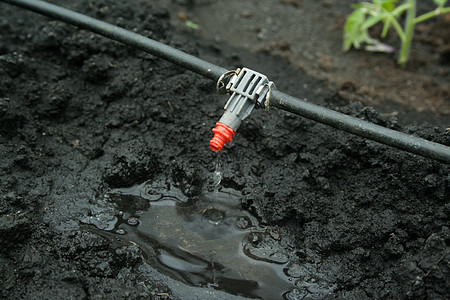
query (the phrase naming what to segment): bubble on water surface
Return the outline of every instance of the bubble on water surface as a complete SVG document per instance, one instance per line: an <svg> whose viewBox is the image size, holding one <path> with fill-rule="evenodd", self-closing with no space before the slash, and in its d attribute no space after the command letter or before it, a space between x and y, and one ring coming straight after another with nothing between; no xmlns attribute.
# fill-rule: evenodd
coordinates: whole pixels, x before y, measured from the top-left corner
<svg viewBox="0 0 450 300"><path fill-rule="evenodd" d="M226 214L222 211L214 208L207 208L203 213L203 217L208 220L208 222L215 225L219 225L222 220L224 219L225 215Z"/></svg>
<svg viewBox="0 0 450 300"><path fill-rule="evenodd" d="M122 235L126 234L126 231L122 229L117 229L115 232L118 234Z"/></svg>
<svg viewBox="0 0 450 300"><path fill-rule="evenodd" d="M135 217L131 217L127 220L127 224L131 226L137 226L139 224L139 220Z"/></svg>
<svg viewBox="0 0 450 300"><path fill-rule="evenodd" d="M80 222L87 224L93 225L99 229L109 231L114 229L117 223L118 219L117 217L108 213L100 213L93 215L89 216L85 216L80 219Z"/></svg>

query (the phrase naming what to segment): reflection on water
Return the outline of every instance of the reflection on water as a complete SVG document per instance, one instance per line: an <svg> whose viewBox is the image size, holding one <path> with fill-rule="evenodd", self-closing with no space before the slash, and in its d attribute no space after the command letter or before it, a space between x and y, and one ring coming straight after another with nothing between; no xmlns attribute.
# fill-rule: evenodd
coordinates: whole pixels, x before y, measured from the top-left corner
<svg viewBox="0 0 450 300"><path fill-rule="evenodd" d="M296 299L317 298L305 288L296 283L297 278L285 270L291 267L292 254L280 245L280 236L260 226L257 219L240 208L240 193L231 189L204 191L197 199L189 199L178 189L160 184L147 182L131 188L115 189L108 194L109 199L117 204L121 212L105 226L100 226L86 219L82 221L116 234L122 238L138 244L145 254L148 262L157 270L175 279L190 285L200 287L210 286L237 295L253 298L272 299ZM324 290L320 290L322 297Z"/></svg>

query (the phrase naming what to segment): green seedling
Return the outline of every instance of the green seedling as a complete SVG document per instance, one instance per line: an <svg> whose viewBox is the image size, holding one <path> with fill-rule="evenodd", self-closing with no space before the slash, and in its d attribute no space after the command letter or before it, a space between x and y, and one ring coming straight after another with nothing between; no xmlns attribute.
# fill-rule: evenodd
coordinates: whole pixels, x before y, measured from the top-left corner
<svg viewBox="0 0 450 300"><path fill-rule="evenodd" d="M186 26L192 29L197 30L199 29L199 25L191 21L187 20L185 23Z"/></svg>
<svg viewBox="0 0 450 300"><path fill-rule="evenodd" d="M433 0L437 6L434 10L416 17L416 0L406 0L396 7L397 0L372 0L372 3L366 2L354 5L354 10L348 17L344 26L343 40L343 47L344 51L348 51L352 46L358 50L365 43L365 50L369 51L388 52L393 52L394 48L379 41L369 35L368 29L380 22L384 23L381 35L382 39L386 36L390 27L394 28L401 41L401 47L398 59L398 64L403 67L408 60L415 25L419 23L442 14L450 13L450 7L445 7L447 0ZM406 12L404 27L401 26L398 19Z"/></svg>

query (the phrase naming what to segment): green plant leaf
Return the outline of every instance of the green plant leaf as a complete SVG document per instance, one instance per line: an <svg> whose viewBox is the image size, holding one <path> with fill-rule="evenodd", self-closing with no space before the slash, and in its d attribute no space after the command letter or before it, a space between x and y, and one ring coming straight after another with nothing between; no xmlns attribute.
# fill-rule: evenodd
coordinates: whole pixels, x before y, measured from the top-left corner
<svg viewBox="0 0 450 300"><path fill-rule="evenodd" d="M395 3L399 0L373 0L373 3L380 7L381 7L385 10L389 12L393 11L395 8Z"/></svg>
<svg viewBox="0 0 450 300"><path fill-rule="evenodd" d="M380 15L372 16L371 16L365 20L361 26L361 30L366 30L371 27L378 23L379 22L384 18L384 15L382 14L378 14Z"/></svg>
<svg viewBox="0 0 450 300"><path fill-rule="evenodd" d="M447 1L448 0L433 0L436 5L441 8L444 7Z"/></svg>
<svg viewBox="0 0 450 300"><path fill-rule="evenodd" d="M429 19L436 16L450 12L450 7L445 6L450 0L432 0L438 7L431 11L415 17L416 5L416 0L402 0L400 5L396 6L398 0L373 0L370 2L362 2L353 6L354 10L348 17L344 26L343 39L343 47L344 51L348 51L353 45L358 50L363 43L366 51L391 52L395 49L369 36L368 29L380 22L384 22L381 34L382 39L386 36L391 26L394 28L400 39L402 44L398 63L403 66L408 58L410 43L415 24ZM399 20L406 11L408 12L406 18L404 28L400 25Z"/></svg>
<svg viewBox="0 0 450 300"><path fill-rule="evenodd" d="M365 13L361 9L361 7L356 7L355 5L355 10L348 16L346 22L344 26L344 40L343 47L344 51L348 51L353 44L358 49L359 40L361 35L360 30L361 26L365 19Z"/></svg>

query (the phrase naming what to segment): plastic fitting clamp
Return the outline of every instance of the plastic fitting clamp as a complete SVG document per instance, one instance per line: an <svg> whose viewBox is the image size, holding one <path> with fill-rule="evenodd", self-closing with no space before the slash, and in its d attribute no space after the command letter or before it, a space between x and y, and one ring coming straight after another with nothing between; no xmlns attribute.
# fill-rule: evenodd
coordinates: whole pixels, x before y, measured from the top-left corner
<svg viewBox="0 0 450 300"><path fill-rule="evenodd" d="M210 143L211 150L215 151L219 151L223 148L224 144L230 142L244 119L248 117L254 108L265 108L268 104L270 94L270 90L276 87L266 76L262 74L247 68L242 69L237 69L232 76L226 86L226 93L231 94L231 96L224 107L225 111L221 118L213 130L215 134ZM221 82L223 75L219 80L218 87Z"/></svg>

